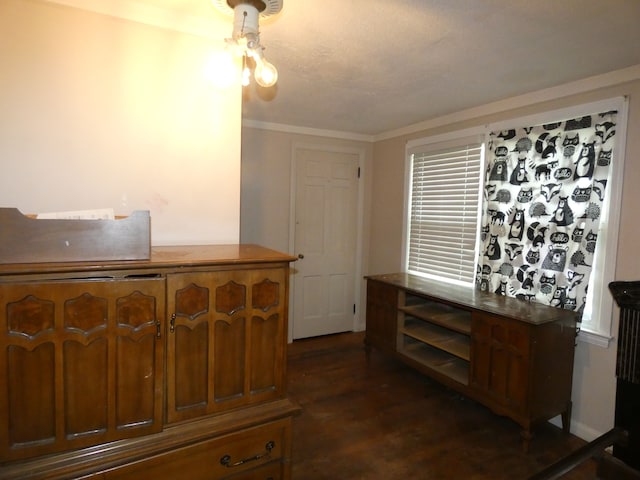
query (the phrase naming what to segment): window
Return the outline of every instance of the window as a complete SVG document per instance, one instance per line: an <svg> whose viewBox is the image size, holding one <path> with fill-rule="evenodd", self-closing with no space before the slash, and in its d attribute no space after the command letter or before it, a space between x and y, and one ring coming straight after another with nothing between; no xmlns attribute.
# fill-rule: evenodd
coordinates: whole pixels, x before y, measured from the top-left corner
<svg viewBox="0 0 640 480"><path fill-rule="evenodd" d="M608 284L616 279L615 273L620 215L620 206L622 202L622 189L624 168L628 103L625 97L605 102L607 108L618 111L617 117L615 154L607 182L608 190L600 220L599 239L595 253L586 306L583 314L580 334L581 338L591 343L603 346L607 346L612 337L611 330L614 300L608 288Z"/></svg>
<svg viewBox="0 0 640 480"><path fill-rule="evenodd" d="M481 201L481 182L483 167L483 146L480 136L450 141L416 145L410 148L408 154L409 168L408 174L409 190L406 241L406 268L409 272L471 286L474 282L478 229L479 209Z"/></svg>
<svg viewBox="0 0 640 480"><path fill-rule="evenodd" d="M472 286L475 281L476 263L480 241L478 229L481 222L479 212L482 202L484 163L484 136L492 131L501 131L520 126L539 125L611 110L617 110L616 142L607 185L607 193L600 220L599 235L589 283L589 292L581 325L580 339L597 345L609 346L614 302L607 285L615 279L616 254L626 138L627 101L623 98L615 98L523 118L513 119L479 128L411 141L407 145L407 167L406 171L404 264L406 271L455 283Z"/></svg>

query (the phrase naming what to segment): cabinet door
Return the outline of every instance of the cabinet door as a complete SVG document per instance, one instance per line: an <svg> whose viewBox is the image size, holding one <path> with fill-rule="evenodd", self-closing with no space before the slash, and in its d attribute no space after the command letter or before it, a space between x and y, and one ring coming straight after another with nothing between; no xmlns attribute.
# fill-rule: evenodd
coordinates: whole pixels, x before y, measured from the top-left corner
<svg viewBox="0 0 640 480"><path fill-rule="evenodd" d="M515 321L482 313L474 312L472 318L471 386L495 406L501 406L514 413L526 413L528 407L529 381L530 334L528 325Z"/></svg>
<svg viewBox="0 0 640 480"><path fill-rule="evenodd" d="M397 323L398 291L395 287L368 279L367 283L366 338L367 343L383 350L390 351L394 351L396 346L397 330Z"/></svg>
<svg viewBox="0 0 640 480"><path fill-rule="evenodd" d="M97 280L70 280L0 285L0 319L3 331L0 335L0 418L0 457L4 459L23 458L160 431L162 418L163 350L159 320L164 317L164 279L127 280L101 279Z"/></svg>
<svg viewBox="0 0 640 480"><path fill-rule="evenodd" d="M278 398L284 395L287 298L288 275L286 268L243 270L173 274L168 276L168 307L170 316L168 340L167 370L168 380L167 417L169 422L183 420L257 402Z"/></svg>

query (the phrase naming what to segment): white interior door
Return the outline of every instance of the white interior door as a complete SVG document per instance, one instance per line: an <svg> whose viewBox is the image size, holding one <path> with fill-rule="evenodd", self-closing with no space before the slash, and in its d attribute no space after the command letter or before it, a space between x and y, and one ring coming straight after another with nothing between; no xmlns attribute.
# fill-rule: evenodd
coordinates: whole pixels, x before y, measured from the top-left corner
<svg viewBox="0 0 640 480"><path fill-rule="evenodd" d="M296 272L293 278L293 338L297 339L354 330L356 252L358 199L358 189L359 153L330 151L319 148L294 147L295 172L294 233L295 252L300 258L294 265Z"/></svg>

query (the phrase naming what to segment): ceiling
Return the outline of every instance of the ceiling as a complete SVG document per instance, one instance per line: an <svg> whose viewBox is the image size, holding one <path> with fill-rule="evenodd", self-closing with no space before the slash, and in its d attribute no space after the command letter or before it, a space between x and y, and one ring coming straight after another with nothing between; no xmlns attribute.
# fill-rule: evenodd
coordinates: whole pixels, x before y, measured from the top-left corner
<svg viewBox="0 0 640 480"><path fill-rule="evenodd" d="M640 64L640 0L382 0L285 0L281 13L260 21L261 40L267 59L279 69L278 85L269 89L251 86L244 89L243 118L247 120L369 135L376 135L477 106ZM221 15L208 0L134 0L177 14L205 18Z"/></svg>

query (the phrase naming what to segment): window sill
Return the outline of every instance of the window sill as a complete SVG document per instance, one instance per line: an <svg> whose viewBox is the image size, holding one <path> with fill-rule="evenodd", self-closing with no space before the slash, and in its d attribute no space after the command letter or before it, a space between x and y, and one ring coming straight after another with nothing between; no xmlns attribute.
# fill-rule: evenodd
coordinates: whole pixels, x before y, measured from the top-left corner
<svg viewBox="0 0 640 480"><path fill-rule="evenodd" d="M610 343L613 339L613 337L605 335L601 333L593 332L584 330L580 330L578 334L578 341L591 344L597 346L605 348L609 348Z"/></svg>

